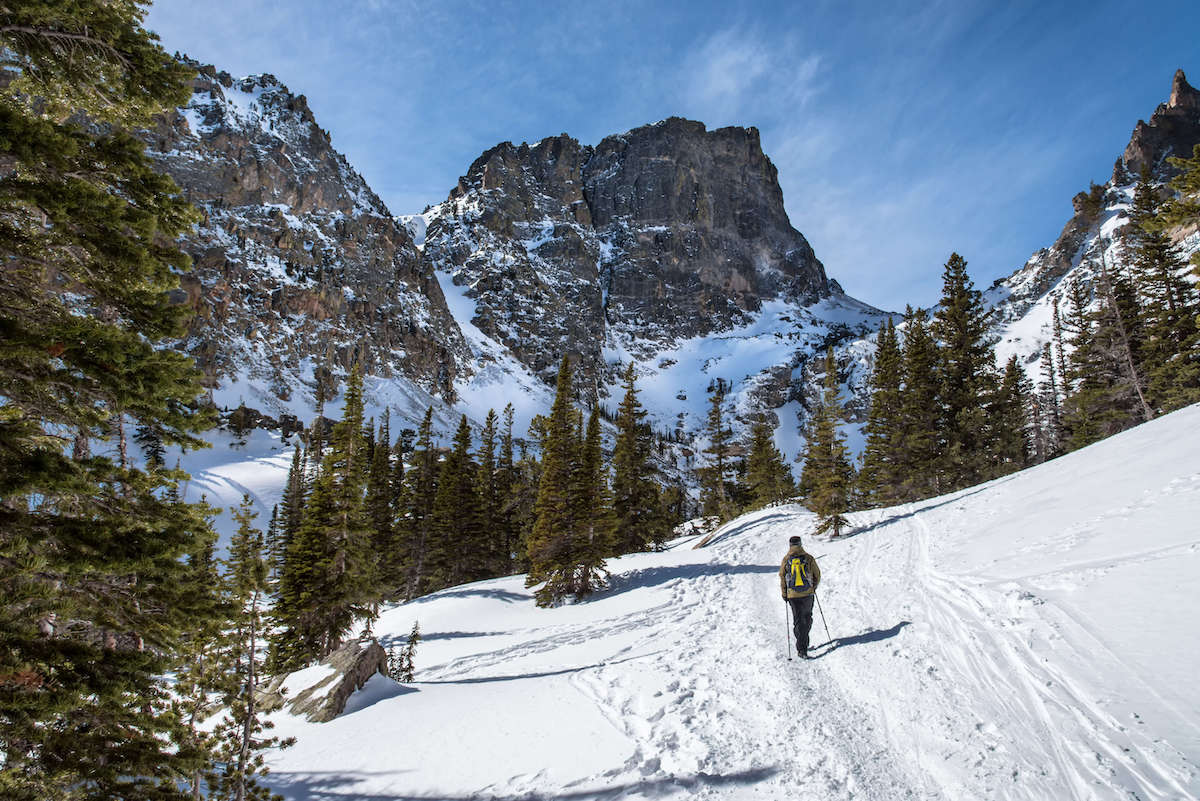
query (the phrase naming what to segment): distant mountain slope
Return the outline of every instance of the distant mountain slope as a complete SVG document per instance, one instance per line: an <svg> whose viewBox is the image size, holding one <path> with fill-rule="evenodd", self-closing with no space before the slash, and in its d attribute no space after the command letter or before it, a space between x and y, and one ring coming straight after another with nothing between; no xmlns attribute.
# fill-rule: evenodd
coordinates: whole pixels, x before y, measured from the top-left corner
<svg viewBox="0 0 1200 801"><path fill-rule="evenodd" d="M470 372L465 344L448 310L429 265L377 196L330 143L329 135L318 125L303 96L293 95L270 74L236 79L207 65L198 68L189 105L161 119L155 130L146 133L150 154L205 214L199 229L184 242L195 264L183 279L183 300L196 310L184 348L201 364L212 387L237 385L233 392L251 405L272 413L288 409L310 416L317 377L361 363L369 374L406 381L433 393L451 394L456 377ZM238 397L221 397L236 406Z"/></svg>
<svg viewBox="0 0 1200 801"><path fill-rule="evenodd" d="M1036 252L1023 267L990 289L986 296L993 309L995 333L999 336L998 355L1003 362L1012 353L1034 370L1040 371L1039 349L1052 338L1051 321L1053 304L1063 303L1065 283L1077 280L1090 288L1101 260L1112 266L1125 266L1131 258L1124 231L1136 184L1143 169L1148 169L1153 180L1162 187L1177 171L1166 161L1170 157L1190 157L1193 145L1200 143L1200 93L1188 83L1182 69L1175 74L1167 102L1159 105L1147 122L1139 120L1132 133L1129 144L1117 160L1108 181L1089 192L1080 192L1073 200L1074 213L1053 245ZM1185 254L1200 248L1200 232L1179 230L1174 235Z"/></svg>
<svg viewBox="0 0 1200 801"><path fill-rule="evenodd" d="M665 552L612 559L612 587L585 603L539 611L520 576L459 586L384 611L374 630L385 644L401 643L416 620L422 628L415 683L402 687L378 675L351 699L343 717L321 725L277 715L277 734L297 736L297 746L271 756L273 786L290 798L782 798L803 795L825 799L1200 799L1200 692L1192 679L1200 642L1191 612L1200 606L1200 534L1200 460L1193 445L1200 409L1195 405L1033 469L947 496L852 516L855 534L838 541L806 540L822 566L821 609L834 639L811 662L786 661L789 636L775 571L789 536L812 531L814 518L798 506L777 507L733 520L699 551L685 538ZM813 641L827 641L818 615Z"/></svg>

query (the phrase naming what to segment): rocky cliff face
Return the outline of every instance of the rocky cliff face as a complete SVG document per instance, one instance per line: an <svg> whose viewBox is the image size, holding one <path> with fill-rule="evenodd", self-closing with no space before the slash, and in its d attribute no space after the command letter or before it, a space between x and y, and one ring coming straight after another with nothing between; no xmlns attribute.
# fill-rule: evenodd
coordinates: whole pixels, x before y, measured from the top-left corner
<svg viewBox="0 0 1200 801"><path fill-rule="evenodd" d="M370 375L406 377L431 392L452 394L454 378L464 369L468 353L428 263L381 202L330 143L329 136L317 124L303 96L294 96L270 74L235 80L211 67L199 66L190 102L146 133L150 154L204 212L203 222L185 244L194 261L191 273L183 277L181 299L196 310L184 348L195 357L212 385L235 377L248 383L268 408L312 387L314 378L360 362Z"/></svg>
<svg viewBox="0 0 1200 801"><path fill-rule="evenodd" d="M594 376L602 369L604 348L620 347L638 358L648 358L679 341L748 324L768 300L808 305L835 292L807 241L788 221L774 166L763 152L756 129L730 128L708 131L702 123L673 118L585 146L565 134L530 145L503 143L479 156L445 202L428 213L425 252L475 302L474 324L542 377L550 377L562 352L571 353Z"/></svg>

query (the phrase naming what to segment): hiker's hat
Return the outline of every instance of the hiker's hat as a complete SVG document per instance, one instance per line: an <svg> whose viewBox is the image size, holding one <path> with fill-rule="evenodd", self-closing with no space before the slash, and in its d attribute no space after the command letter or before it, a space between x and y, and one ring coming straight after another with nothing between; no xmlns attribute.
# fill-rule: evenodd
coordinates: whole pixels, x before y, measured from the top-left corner
<svg viewBox="0 0 1200 801"><path fill-rule="evenodd" d="M801 545L801 537L797 535L789 537L789 545Z"/></svg>

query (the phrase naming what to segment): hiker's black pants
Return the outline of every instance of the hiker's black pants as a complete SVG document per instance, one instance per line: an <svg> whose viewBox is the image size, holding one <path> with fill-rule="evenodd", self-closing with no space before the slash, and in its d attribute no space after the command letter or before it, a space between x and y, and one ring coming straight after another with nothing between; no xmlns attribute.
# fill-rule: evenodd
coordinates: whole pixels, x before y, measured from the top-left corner
<svg viewBox="0 0 1200 801"><path fill-rule="evenodd" d="M810 638L810 631L813 621L813 610L815 595L811 595L803 597L787 599L792 611L794 630L798 652L802 653L808 650Z"/></svg>

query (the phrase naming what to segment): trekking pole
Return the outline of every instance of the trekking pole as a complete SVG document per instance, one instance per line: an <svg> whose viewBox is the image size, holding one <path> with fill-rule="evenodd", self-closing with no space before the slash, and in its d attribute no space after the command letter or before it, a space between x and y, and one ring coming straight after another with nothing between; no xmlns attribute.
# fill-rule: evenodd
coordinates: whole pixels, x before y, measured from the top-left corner
<svg viewBox="0 0 1200 801"><path fill-rule="evenodd" d="M787 641L787 655L788 661L792 661L791 648L791 640L790 603L788 603L787 599L784 599L785 603L785 637Z"/></svg>
<svg viewBox="0 0 1200 801"><path fill-rule="evenodd" d="M828 643L826 644L832 643L832 637L829 631L817 593L814 590L814 597L816 600L817 606L821 616L822 622L827 634Z"/></svg>

